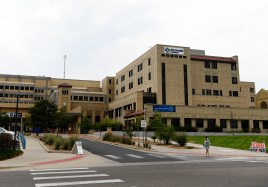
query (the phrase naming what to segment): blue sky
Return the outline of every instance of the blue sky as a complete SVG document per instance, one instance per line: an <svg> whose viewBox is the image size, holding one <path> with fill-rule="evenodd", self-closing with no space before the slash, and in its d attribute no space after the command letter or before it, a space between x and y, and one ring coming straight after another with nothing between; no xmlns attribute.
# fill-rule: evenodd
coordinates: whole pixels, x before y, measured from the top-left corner
<svg viewBox="0 0 268 187"><path fill-rule="evenodd" d="M57 78L63 78L63 56L67 54L66 65L66 78L72 79L101 80L107 76L114 76L120 70L150 48L156 44L166 44L190 47L194 49L205 49L207 55L232 57L230 56L239 55L240 75L240 81L255 82L257 91L261 88L268 89L268 84L265 77L268 67L268 61L266 57L268 40L268 1L262 0L251 1L247 0L227 0L223 1L205 0L110 0L103 1L92 0L0 0L0 46L1 74L12 74L42 76L49 76Z"/></svg>

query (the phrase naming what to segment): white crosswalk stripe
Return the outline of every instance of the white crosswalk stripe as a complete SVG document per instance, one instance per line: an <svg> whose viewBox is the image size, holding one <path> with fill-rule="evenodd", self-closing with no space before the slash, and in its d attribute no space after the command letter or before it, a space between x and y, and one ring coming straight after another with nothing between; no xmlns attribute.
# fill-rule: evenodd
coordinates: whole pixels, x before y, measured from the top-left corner
<svg viewBox="0 0 268 187"><path fill-rule="evenodd" d="M97 175L96 170L91 170L88 168L62 168L58 169L52 169L34 170L30 170L32 176L33 175L38 177L33 177L33 181L38 182L36 181L40 181L34 185L37 187L42 187L63 186L72 186L81 185L94 184L115 183L124 182L123 180L119 179L111 179L110 176L106 174L98 174ZM81 173L95 173L93 174L87 174L81 175ZM99 180L95 180L99 177L103 177ZM42 176L42 175L46 175L47 176ZM93 180L88 180L88 179L92 179ZM40 177L37 175L41 175ZM105 178L109 177L108 179Z"/></svg>
<svg viewBox="0 0 268 187"><path fill-rule="evenodd" d="M226 158L217 158L216 160L222 161L220 160L225 161L246 161L250 159L246 157L228 157Z"/></svg>
<svg viewBox="0 0 268 187"><path fill-rule="evenodd" d="M144 157L137 155L131 154L127 154L125 155L131 157L136 158L140 158L138 159L144 158Z"/></svg>
<svg viewBox="0 0 268 187"><path fill-rule="evenodd" d="M146 154L146 155L155 157L160 158L167 158L165 157L160 155L150 154Z"/></svg>
<svg viewBox="0 0 268 187"><path fill-rule="evenodd" d="M103 156L108 157L114 159L121 159L123 158L113 155L105 155Z"/></svg>

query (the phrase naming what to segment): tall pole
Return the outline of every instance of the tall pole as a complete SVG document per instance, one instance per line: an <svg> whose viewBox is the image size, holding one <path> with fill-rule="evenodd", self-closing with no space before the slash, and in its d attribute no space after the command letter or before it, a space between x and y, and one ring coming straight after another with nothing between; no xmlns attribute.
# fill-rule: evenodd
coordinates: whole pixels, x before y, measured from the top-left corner
<svg viewBox="0 0 268 187"><path fill-rule="evenodd" d="M14 137L14 151L16 148L16 137L17 127L17 123L18 109L18 104L20 95L18 93L17 95L16 106L15 121Z"/></svg>
<svg viewBox="0 0 268 187"><path fill-rule="evenodd" d="M65 80L65 68L66 60L67 56L65 54L64 56L64 77L63 77Z"/></svg>

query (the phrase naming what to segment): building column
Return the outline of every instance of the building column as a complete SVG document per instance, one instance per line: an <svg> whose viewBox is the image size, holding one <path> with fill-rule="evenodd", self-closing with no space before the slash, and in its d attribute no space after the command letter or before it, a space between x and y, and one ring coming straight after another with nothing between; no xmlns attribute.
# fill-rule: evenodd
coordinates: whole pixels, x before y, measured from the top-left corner
<svg viewBox="0 0 268 187"><path fill-rule="evenodd" d="M237 120L238 126L238 131L242 131L242 127L241 120Z"/></svg>
<svg viewBox="0 0 268 187"><path fill-rule="evenodd" d="M95 115L95 110L92 110L92 115L91 116L92 120L91 118L92 124L95 124L95 117L96 113Z"/></svg>
<svg viewBox="0 0 268 187"><path fill-rule="evenodd" d="M185 127L184 120L184 118L180 118L180 125L181 127Z"/></svg>
<svg viewBox="0 0 268 187"><path fill-rule="evenodd" d="M261 132L263 132L263 121L261 119L259 122L259 127Z"/></svg>
<svg viewBox="0 0 268 187"><path fill-rule="evenodd" d="M76 128L75 128L77 132L75 133L80 134L81 130L81 127L78 125L82 123L81 122L82 116L78 116L78 119L76 124Z"/></svg>
<svg viewBox="0 0 268 187"><path fill-rule="evenodd" d="M101 122L104 118L104 111L101 110L100 113L100 120Z"/></svg>
<svg viewBox="0 0 268 187"><path fill-rule="evenodd" d="M231 120L226 120L227 125L226 123L227 127L227 132L228 132L232 131L231 126Z"/></svg>
<svg viewBox="0 0 268 187"><path fill-rule="evenodd" d="M204 129L207 128L208 128L208 120L206 119L203 120L204 125Z"/></svg>
<svg viewBox="0 0 268 187"><path fill-rule="evenodd" d="M196 128L196 119L193 119L192 117L191 122L192 127Z"/></svg>
<svg viewBox="0 0 268 187"><path fill-rule="evenodd" d="M220 127L220 118L216 118L216 126Z"/></svg>
<svg viewBox="0 0 268 187"><path fill-rule="evenodd" d="M171 126L171 118L167 118L167 126ZM147 116L146 115L146 117L147 117ZM147 119L146 120L147 122Z"/></svg>
<svg viewBox="0 0 268 187"><path fill-rule="evenodd" d="M253 121L253 120L249 120L249 132L252 132L253 126L254 128Z"/></svg>

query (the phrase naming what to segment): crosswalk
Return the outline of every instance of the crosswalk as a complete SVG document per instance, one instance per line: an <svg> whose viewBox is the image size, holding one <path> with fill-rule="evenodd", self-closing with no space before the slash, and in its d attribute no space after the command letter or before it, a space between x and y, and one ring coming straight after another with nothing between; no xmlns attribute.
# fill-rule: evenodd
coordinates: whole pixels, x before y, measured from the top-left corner
<svg viewBox="0 0 268 187"><path fill-rule="evenodd" d="M130 158L141 159L145 159L146 157L149 158L149 157L152 158L157 158L164 159L168 158L168 157L160 155L154 154L146 154L143 156L132 154L124 154L126 155L122 155ZM123 159L123 157L112 155L104 155L105 157L117 160Z"/></svg>
<svg viewBox="0 0 268 187"><path fill-rule="evenodd" d="M107 174L98 173L96 170L92 170L88 168L61 168L57 169L52 169L34 170L30 170L32 177L33 175L33 180L35 184L35 187L42 187L63 186L75 186L80 185L97 184L101 184L120 183L124 182L123 180L119 179L114 179L112 178Z"/></svg>

